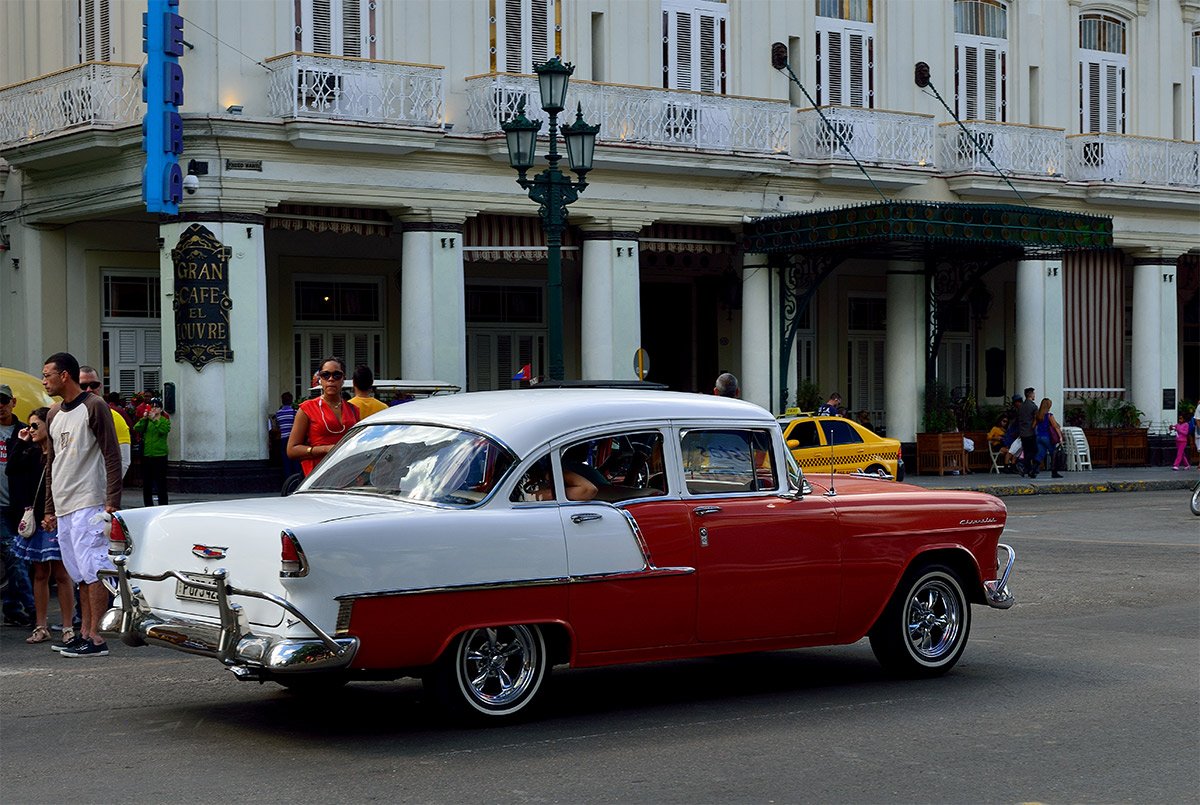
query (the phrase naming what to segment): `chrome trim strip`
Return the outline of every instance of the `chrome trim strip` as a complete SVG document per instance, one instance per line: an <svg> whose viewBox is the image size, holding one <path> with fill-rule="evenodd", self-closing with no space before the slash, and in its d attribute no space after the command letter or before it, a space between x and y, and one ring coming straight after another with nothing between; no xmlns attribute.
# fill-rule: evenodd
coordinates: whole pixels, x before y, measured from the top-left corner
<svg viewBox="0 0 1200 805"><path fill-rule="evenodd" d="M695 573L695 569L690 567L669 567L663 568L650 567L639 570L626 570L584 575L540 579L487 582L459 585L451 585L349 594L336 597L337 601L341 602L372 598L450 593L473 592L479 591L565 585L580 583L620 579L632 580L677 575L685 575Z"/></svg>
<svg viewBox="0 0 1200 805"><path fill-rule="evenodd" d="M113 554L110 549L108 556L122 555L127 556L131 554L133 550L134 544L125 520L121 516L119 512L113 512L112 517L117 520L125 537L125 551L121 554ZM111 540L109 544L111 547Z"/></svg>
<svg viewBox="0 0 1200 805"><path fill-rule="evenodd" d="M1016 555L1014 549L1007 544L997 543L997 552L1004 549L1007 553L1007 562L999 579L985 581L983 586L987 605L1000 609L1007 609L1013 606L1016 600L1008 589L1007 584L1012 570L1015 564Z"/></svg>
<svg viewBox="0 0 1200 805"><path fill-rule="evenodd" d="M643 557L643 571L651 570L654 566L653 561L647 544L636 520L631 513L623 507L614 507L624 516L632 531Z"/></svg>
<svg viewBox="0 0 1200 805"><path fill-rule="evenodd" d="M290 539L297 553L300 567L295 571L288 571L280 570L280 578L295 578L308 576L309 566L307 558L303 548L297 537L291 529L286 528L281 531L281 536Z"/></svg>

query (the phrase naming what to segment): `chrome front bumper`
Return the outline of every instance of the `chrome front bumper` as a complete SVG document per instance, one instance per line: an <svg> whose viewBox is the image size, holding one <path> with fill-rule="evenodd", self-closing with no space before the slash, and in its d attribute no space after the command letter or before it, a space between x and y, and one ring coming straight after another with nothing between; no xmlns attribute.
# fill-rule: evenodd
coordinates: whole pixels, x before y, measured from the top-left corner
<svg viewBox="0 0 1200 805"><path fill-rule="evenodd" d="M1007 553L1007 560L1000 578L993 580L984 581L984 588L985 598L988 605L1000 609L1006 609L1013 606L1015 599L1008 589L1007 585L1010 575L1015 563L1015 550L1007 544L999 543L997 547L997 555L1002 550Z"/></svg>
<svg viewBox="0 0 1200 805"><path fill-rule="evenodd" d="M102 571L102 575L116 578L118 604L106 612L99 625L102 632L119 635L123 643L132 646L157 645L221 660L239 679L258 680L272 676L329 671L343 668L351 662L359 645L358 638L332 638L287 600L272 594L236 588L227 582L227 573L223 568L214 571L212 583L191 579L174 570L155 575L129 572L125 556L113 557L116 571ZM219 623L176 615L164 615L151 610L139 588L130 580L163 581L172 578L190 587L215 593ZM311 629L315 637L293 638L255 634L251 630L242 607L228 600L233 595L253 597L272 602Z"/></svg>

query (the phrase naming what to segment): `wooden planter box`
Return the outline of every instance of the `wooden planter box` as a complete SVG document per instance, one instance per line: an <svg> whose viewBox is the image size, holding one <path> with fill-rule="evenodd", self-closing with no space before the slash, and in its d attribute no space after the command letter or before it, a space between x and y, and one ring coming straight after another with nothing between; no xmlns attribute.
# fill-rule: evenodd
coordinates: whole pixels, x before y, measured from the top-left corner
<svg viewBox="0 0 1200 805"><path fill-rule="evenodd" d="M963 433L917 433L918 475L943 475L953 471L963 472L967 469L966 454L963 448Z"/></svg>
<svg viewBox="0 0 1200 805"><path fill-rule="evenodd" d="M973 440L975 447L973 451L967 454L968 467L971 472L985 474L991 471L991 462L986 431L965 431L960 435Z"/></svg>
<svg viewBox="0 0 1200 805"><path fill-rule="evenodd" d="M1121 428L1112 430L1111 441L1113 467L1145 466L1148 464L1148 429L1142 428Z"/></svg>
<svg viewBox="0 0 1200 805"><path fill-rule="evenodd" d="M1084 434L1088 443L1091 455L1092 466L1096 468L1113 466L1112 461L1112 443L1111 438L1113 429L1098 429L1084 428Z"/></svg>

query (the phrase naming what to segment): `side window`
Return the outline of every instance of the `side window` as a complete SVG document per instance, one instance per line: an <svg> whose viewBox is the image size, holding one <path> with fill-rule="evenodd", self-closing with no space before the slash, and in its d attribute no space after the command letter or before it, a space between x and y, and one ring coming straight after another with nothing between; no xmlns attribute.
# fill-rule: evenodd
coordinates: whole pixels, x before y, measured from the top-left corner
<svg viewBox="0 0 1200 805"><path fill-rule="evenodd" d="M814 421L803 421L796 424L790 432L788 438L799 442L798 448L808 448L820 445L816 424Z"/></svg>
<svg viewBox="0 0 1200 805"><path fill-rule="evenodd" d="M829 443L833 445L853 444L860 443L863 441L859 433L847 422L835 420L827 420L821 424L829 438Z"/></svg>
<svg viewBox="0 0 1200 805"><path fill-rule="evenodd" d="M777 484L771 451L771 437L769 432L756 430L689 430L683 434L681 443L685 480L689 494L745 493L777 488Z"/></svg>
<svg viewBox="0 0 1200 805"><path fill-rule="evenodd" d="M546 455L533 464L527 472L521 477L513 491L510 500L515 503L551 501L555 500L555 488L551 465L550 455Z"/></svg>
<svg viewBox="0 0 1200 805"><path fill-rule="evenodd" d="M663 435L659 430L617 433L580 441L564 447L560 454L567 499L572 500L599 500L611 502L662 495L668 491L663 456Z"/></svg>

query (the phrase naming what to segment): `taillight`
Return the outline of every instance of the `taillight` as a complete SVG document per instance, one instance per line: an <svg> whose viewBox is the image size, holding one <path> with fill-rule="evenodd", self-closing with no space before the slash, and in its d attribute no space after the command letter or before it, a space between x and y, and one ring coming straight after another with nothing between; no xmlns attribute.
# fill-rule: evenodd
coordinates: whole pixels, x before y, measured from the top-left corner
<svg viewBox="0 0 1200 805"><path fill-rule="evenodd" d="M131 545L128 538L124 525L120 517L114 514L111 518L109 536L109 543L108 552L110 556L121 556L128 555L131 549Z"/></svg>
<svg viewBox="0 0 1200 805"><path fill-rule="evenodd" d="M306 558L298 540L290 531L284 530L281 534L281 565L280 576L286 578L307 576L308 568Z"/></svg>

